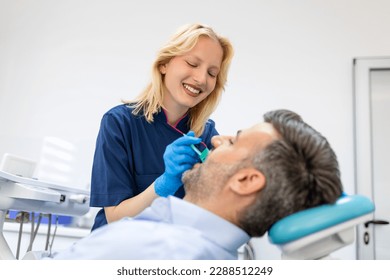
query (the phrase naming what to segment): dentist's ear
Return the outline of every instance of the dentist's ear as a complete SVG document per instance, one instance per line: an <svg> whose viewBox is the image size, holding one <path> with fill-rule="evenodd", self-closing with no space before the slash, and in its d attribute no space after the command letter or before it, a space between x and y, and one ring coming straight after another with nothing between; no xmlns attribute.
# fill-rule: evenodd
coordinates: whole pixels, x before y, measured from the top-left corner
<svg viewBox="0 0 390 280"><path fill-rule="evenodd" d="M254 168L245 168L240 170L235 174L233 175L229 181L231 190L238 194L243 195L250 195L261 190L261 189L265 187L266 179L263 173L258 170Z"/></svg>
<svg viewBox="0 0 390 280"><path fill-rule="evenodd" d="M164 75L166 74L166 65L164 64L162 65L160 65L159 68L160 73Z"/></svg>

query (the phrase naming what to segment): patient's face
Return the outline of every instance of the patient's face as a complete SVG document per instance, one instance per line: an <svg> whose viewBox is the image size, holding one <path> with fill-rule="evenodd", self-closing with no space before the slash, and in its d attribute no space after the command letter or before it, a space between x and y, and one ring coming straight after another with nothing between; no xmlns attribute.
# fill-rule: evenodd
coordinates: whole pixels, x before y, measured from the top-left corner
<svg viewBox="0 0 390 280"><path fill-rule="evenodd" d="M255 152L257 152L263 149L270 143L279 137L277 132L271 124L267 123L261 123L245 130L241 130L234 136L213 136L212 143L214 147L204 163L195 165L192 169L186 172L183 177L183 182L187 191L196 187L198 192L199 188L205 190L202 186L219 185L223 185L237 170L242 162L247 159Z"/></svg>
<svg viewBox="0 0 390 280"><path fill-rule="evenodd" d="M213 150L208 157L206 162L210 161L222 163L239 163L248 158L256 151L261 150L274 140L278 139L278 133L270 123L260 123L247 129L238 131L236 136L215 136L212 138Z"/></svg>

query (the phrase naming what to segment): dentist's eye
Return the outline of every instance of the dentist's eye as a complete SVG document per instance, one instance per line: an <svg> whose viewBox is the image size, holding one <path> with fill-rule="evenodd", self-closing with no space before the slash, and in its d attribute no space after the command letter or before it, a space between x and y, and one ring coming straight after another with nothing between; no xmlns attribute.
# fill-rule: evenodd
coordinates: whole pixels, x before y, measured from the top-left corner
<svg viewBox="0 0 390 280"><path fill-rule="evenodd" d="M187 64L192 67L196 67L198 66L194 63L187 61L186 62Z"/></svg>
<svg viewBox="0 0 390 280"><path fill-rule="evenodd" d="M215 78L217 75L211 72L207 73L213 78Z"/></svg>

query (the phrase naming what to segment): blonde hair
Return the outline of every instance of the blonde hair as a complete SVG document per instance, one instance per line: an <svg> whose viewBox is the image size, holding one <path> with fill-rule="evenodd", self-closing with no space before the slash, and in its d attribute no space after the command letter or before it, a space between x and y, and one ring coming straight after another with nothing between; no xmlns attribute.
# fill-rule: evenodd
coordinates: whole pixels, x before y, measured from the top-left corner
<svg viewBox="0 0 390 280"><path fill-rule="evenodd" d="M197 136L201 135L204 130L206 122L214 111L219 102L227 80L227 76L229 68L234 52L233 48L229 40L216 34L212 28L201 24L192 24L184 26L178 30L167 44L163 46L157 54L157 57L152 66L152 77L151 81L138 97L131 101L125 103L132 103L133 110L133 114L138 114L142 112L148 122L153 122L153 114L159 112L163 106L163 76L160 72L160 66L169 62L173 57L182 55L192 49L196 44L200 36L206 36L218 41L223 50L223 55L220 72L218 73L215 88L204 100L195 106L189 109L189 122L190 130L193 130Z"/></svg>

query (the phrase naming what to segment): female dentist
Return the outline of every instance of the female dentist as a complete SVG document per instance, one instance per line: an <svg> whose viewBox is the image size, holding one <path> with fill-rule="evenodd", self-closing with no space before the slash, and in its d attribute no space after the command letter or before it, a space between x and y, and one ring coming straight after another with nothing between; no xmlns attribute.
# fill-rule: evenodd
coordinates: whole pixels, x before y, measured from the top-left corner
<svg viewBox="0 0 390 280"><path fill-rule="evenodd" d="M183 172L192 167L200 159L192 147L197 144L211 148L211 138L218 134L214 122L209 118L216 108L225 86L229 67L233 56L233 48L229 40L215 33L212 28L199 24L191 24L180 28L167 44L161 48L152 67L152 80L135 100L128 101L111 109L104 114L97 138L92 171L90 207L102 207L96 216L92 230L127 216L134 216L150 205L156 197L172 195L183 198L184 194L181 179Z"/></svg>

